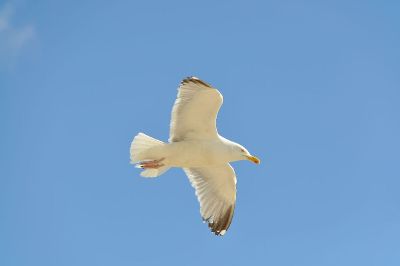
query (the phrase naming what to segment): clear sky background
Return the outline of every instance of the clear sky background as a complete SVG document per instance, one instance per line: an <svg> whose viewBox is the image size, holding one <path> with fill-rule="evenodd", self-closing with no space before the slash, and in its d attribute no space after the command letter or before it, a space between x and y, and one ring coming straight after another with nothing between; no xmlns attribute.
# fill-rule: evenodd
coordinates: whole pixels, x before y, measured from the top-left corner
<svg viewBox="0 0 400 266"><path fill-rule="evenodd" d="M0 265L14 266L127 265L329 265L352 266L356 265L399 266L400 259L400 1L49 1L5 1L0 3ZM220 134L240 143L263 160L259 166L243 161L234 164L238 178L237 207L232 225L224 238L214 236L202 222L194 192L182 170L173 169L157 179L143 179L129 161L129 148L132 138L140 131L165 141L168 139L170 112L180 80L189 75L198 76L218 88L224 96L224 104L219 115L218 123Z"/></svg>

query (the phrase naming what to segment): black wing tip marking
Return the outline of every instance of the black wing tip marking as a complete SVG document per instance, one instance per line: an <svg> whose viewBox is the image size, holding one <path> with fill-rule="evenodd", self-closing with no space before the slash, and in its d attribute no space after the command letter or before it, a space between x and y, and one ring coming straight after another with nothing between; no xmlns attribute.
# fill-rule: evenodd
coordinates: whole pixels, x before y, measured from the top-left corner
<svg viewBox="0 0 400 266"><path fill-rule="evenodd" d="M203 221L208 223L208 226L211 230L216 236L222 236L225 234L229 227L232 221L234 210L234 206L230 206L225 213L221 218L217 219L217 221L211 221L211 217L207 218L203 218Z"/></svg>
<svg viewBox="0 0 400 266"><path fill-rule="evenodd" d="M214 88L211 85L194 76L189 76L191 77L187 77L181 81L181 85L185 85L190 83L194 83L195 84L204 86L210 88Z"/></svg>

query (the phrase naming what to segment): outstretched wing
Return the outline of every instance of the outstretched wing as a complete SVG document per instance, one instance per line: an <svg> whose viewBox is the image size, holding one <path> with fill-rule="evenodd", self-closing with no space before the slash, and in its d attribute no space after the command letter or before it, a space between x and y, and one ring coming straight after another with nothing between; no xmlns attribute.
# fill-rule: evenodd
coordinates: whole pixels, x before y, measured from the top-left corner
<svg viewBox="0 0 400 266"><path fill-rule="evenodd" d="M218 112L223 101L223 98L219 91L208 84L195 77L188 77L182 81L178 89L178 95L172 110L169 142L175 142L183 140L206 139L211 139L219 137L216 127L216 120Z"/></svg>
<svg viewBox="0 0 400 266"><path fill-rule="evenodd" d="M233 168L228 164L212 167L190 168L183 168L196 192L196 195L200 203L200 212L203 220L207 222L211 231L217 235L224 235L231 223L234 211L236 198L236 176Z"/></svg>

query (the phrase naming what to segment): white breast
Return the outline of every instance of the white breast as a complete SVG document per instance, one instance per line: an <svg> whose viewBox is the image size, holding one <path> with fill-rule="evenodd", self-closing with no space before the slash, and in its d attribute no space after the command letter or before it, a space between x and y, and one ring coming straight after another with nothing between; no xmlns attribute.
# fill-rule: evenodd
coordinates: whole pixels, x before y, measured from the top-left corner
<svg viewBox="0 0 400 266"><path fill-rule="evenodd" d="M186 168L191 167L203 167L208 166L217 165L229 162L229 158L227 154L228 150L225 144L218 140L212 141L191 140L189 141L174 142L165 146L167 154L166 159L164 163L170 166Z"/></svg>

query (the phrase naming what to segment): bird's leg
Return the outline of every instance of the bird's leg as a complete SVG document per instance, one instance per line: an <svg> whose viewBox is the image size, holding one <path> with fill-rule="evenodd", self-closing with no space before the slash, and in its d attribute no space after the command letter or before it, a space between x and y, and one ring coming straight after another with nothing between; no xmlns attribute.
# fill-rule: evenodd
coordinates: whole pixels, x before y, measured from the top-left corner
<svg viewBox="0 0 400 266"><path fill-rule="evenodd" d="M146 169L157 169L165 165L159 162L161 162L166 158L160 158L162 159L155 160L143 161L138 163L138 167Z"/></svg>

